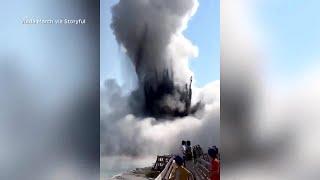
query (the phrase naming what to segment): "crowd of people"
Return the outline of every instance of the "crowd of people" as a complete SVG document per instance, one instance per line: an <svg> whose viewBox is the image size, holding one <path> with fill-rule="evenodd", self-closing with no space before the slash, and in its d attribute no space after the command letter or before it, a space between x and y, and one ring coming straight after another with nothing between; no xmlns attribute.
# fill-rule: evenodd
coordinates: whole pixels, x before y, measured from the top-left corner
<svg viewBox="0 0 320 180"><path fill-rule="evenodd" d="M196 160L202 156L203 154L202 148L198 145L192 147L191 145L191 141L185 141L183 140L181 144L181 154L174 157L175 164L177 165L175 169L171 172L169 179L170 180L190 180L192 176L192 173L186 168L186 164L191 163L196 163ZM217 146L213 146L209 148L207 152L209 157L210 165L209 173L210 180L220 180L220 167L219 152Z"/></svg>

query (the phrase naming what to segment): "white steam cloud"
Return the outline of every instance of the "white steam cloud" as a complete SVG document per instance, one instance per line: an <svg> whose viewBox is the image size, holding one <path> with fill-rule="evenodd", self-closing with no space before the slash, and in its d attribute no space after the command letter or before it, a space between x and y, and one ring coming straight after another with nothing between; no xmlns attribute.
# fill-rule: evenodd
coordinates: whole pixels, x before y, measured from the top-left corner
<svg viewBox="0 0 320 180"><path fill-rule="evenodd" d="M194 101L201 100L205 105L204 109L193 116L188 116L168 121L164 119L159 121L151 117L137 117L130 113L127 96L123 95L120 87L116 85L114 81L110 80L105 84L110 85L101 91L101 151L102 155L129 155L133 156L170 153L179 153L179 145L182 139L188 139L195 143L200 144L205 148L219 143L220 134L219 130L220 92L220 86L219 81L215 81L202 88L194 88L195 90ZM113 91L112 89L117 89L117 91Z"/></svg>

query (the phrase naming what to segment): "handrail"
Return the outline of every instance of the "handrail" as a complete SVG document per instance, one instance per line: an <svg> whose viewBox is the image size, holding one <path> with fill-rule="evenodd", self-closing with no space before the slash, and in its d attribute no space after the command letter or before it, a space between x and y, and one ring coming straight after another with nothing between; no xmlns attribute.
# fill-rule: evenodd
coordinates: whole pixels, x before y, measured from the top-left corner
<svg viewBox="0 0 320 180"><path fill-rule="evenodd" d="M170 159L163 170L157 177L155 180L162 180L166 178L167 178L167 175L168 177L173 169L174 164L173 161L174 157L171 157Z"/></svg>
<svg viewBox="0 0 320 180"><path fill-rule="evenodd" d="M209 176L211 167L211 163L209 162L209 158L208 154L202 152L202 150L200 146L198 145L193 148L196 155L195 158L195 160L189 168L187 165L187 169L191 172L192 176L193 177L189 179L192 180L193 180L196 178L202 180L206 180L210 178ZM172 156L161 172L156 178L155 180L168 180L170 175L174 169L176 165L173 160L174 160L174 156Z"/></svg>
<svg viewBox="0 0 320 180"><path fill-rule="evenodd" d="M172 157L167 164L162 172L157 176L155 180L168 180L170 175L175 167L176 166L174 162L173 164L173 161L174 157ZM192 180L194 179L194 175L192 173L192 177L188 180Z"/></svg>

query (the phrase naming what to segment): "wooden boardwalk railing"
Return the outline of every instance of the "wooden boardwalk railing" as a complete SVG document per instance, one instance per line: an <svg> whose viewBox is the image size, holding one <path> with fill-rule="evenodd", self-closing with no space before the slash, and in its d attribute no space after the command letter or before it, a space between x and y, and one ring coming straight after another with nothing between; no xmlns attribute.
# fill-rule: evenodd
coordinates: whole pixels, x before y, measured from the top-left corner
<svg viewBox="0 0 320 180"><path fill-rule="evenodd" d="M174 157L171 157L170 159L163 170L157 177L155 180L168 180L171 172L172 172L174 167L175 167L174 161Z"/></svg>
<svg viewBox="0 0 320 180"><path fill-rule="evenodd" d="M210 164L208 158L207 160L208 156L205 154L193 161L187 161L186 164L186 168L191 172L193 176L190 180L209 180L210 168ZM168 180L171 173L173 171L176 166L173 159L175 158L172 155L171 157L160 174L159 174L155 180Z"/></svg>
<svg viewBox="0 0 320 180"><path fill-rule="evenodd" d="M166 165L169 161L173 155L165 155L161 156L157 156L156 162L155 163L152 169L155 171L163 171L163 169L164 169Z"/></svg>

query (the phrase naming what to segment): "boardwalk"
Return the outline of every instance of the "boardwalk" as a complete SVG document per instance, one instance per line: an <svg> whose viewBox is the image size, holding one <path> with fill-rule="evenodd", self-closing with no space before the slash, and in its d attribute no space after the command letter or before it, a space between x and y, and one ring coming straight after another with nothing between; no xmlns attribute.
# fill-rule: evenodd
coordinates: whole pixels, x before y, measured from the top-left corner
<svg viewBox="0 0 320 180"><path fill-rule="evenodd" d="M210 172L209 173L210 165L209 161L207 161L201 158L199 158L195 161L197 162L186 162L186 168L193 174L194 178L194 179L199 180L209 180L209 176Z"/></svg>
<svg viewBox="0 0 320 180"><path fill-rule="evenodd" d="M209 180L209 174L210 164L208 155L206 154L200 153L202 154L193 153L198 155L196 157L194 160L186 161L186 168L191 172L193 176L191 180ZM167 158L167 160L165 160L163 159L163 162L167 161L166 165L163 168L161 172L155 180L168 180L171 172L172 172L176 165L175 164L173 158L174 160L174 156L161 156L160 158ZM160 163L160 165L163 165L163 163ZM156 161L155 165L155 167L157 163ZM158 157L157 160L159 157L158 155ZM159 167L161 166L156 166Z"/></svg>

